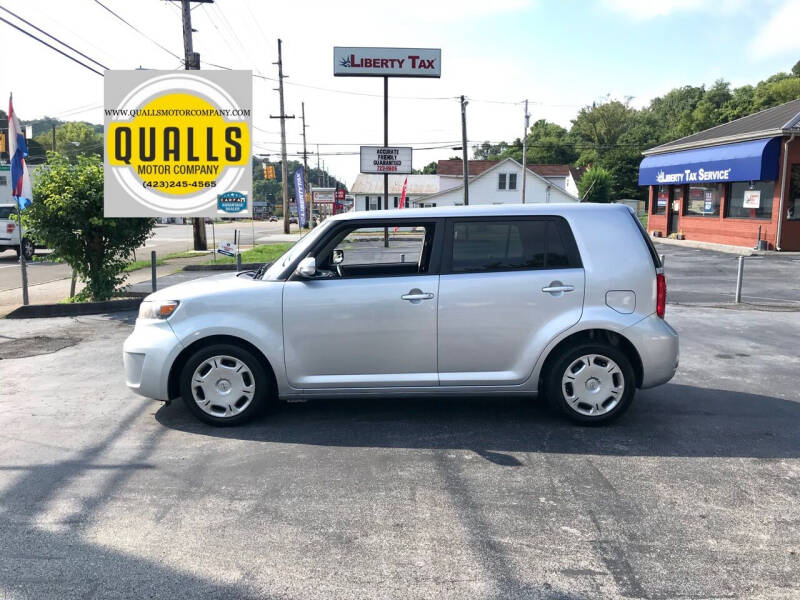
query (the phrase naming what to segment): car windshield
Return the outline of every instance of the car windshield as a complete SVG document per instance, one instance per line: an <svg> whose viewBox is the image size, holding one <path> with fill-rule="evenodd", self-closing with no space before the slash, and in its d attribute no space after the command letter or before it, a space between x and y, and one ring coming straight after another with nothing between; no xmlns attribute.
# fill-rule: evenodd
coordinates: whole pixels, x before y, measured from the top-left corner
<svg viewBox="0 0 800 600"><path fill-rule="evenodd" d="M277 280L285 270L295 259L304 254L319 236L323 234L333 221L328 219L300 239L280 257L274 261L270 267L266 270L262 276L262 280Z"/></svg>

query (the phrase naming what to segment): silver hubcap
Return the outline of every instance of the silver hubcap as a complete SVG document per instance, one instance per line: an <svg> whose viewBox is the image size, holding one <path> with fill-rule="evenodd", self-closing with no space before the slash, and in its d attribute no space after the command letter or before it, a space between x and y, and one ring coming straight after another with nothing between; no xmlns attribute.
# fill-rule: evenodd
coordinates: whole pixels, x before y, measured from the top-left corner
<svg viewBox="0 0 800 600"><path fill-rule="evenodd" d="M608 357L597 354L588 354L575 359L566 370L562 379L562 393L569 406L578 413L589 416L597 416L605 414L614 409L622 398L625 387L624 375L618 365Z"/></svg>
<svg viewBox="0 0 800 600"><path fill-rule="evenodd" d="M197 367L192 377L191 386L193 399L203 411L213 416L225 418L232 417L241 413L250 405L254 396L255 388L255 381L252 373L245 363L234 357L221 355L208 358Z"/></svg>

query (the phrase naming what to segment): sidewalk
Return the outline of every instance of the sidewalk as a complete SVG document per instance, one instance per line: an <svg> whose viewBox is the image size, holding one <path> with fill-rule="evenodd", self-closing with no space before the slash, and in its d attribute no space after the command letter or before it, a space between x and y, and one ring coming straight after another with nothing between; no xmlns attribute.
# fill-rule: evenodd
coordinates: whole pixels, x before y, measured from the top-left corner
<svg viewBox="0 0 800 600"><path fill-rule="evenodd" d="M29 300L31 304L47 304L56 303L69 296L71 278L66 278L37 285L29 286ZM167 263L157 267L156 272L159 280L181 270L186 265L204 263L211 259L211 254L200 254L195 257L170 259ZM21 287L0 292L0 317L4 316L22 304L22 292ZM149 285L151 278L151 271L149 267L128 273L126 283L129 287L143 282ZM83 288L83 283L79 280L76 286L76 292ZM200 275L207 275L210 273L199 272ZM159 282L159 287L163 287Z"/></svg>

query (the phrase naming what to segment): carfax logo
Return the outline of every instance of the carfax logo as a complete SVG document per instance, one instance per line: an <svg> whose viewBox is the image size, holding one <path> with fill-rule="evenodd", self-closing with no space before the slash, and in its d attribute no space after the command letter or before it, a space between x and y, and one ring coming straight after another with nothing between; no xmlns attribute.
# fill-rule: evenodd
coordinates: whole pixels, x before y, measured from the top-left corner
<svg viewBox="0 0 800 600"><path fill-rule="evenodd" d="M221 194L218 196L217 205L218 212L228 214L236 214L247 210L247 198L246 194L239 192L234 191Z"/></svg>
<svg viewBox="0 0 800 600"><path fill-rule="evenodd" d="M250 71L107 71L105 78L105 189L104 214L109 217L179 216L214 216L223 210L227 215L250 216L246 199L252 188L250 131L251 127L252 84Z"/></svg>

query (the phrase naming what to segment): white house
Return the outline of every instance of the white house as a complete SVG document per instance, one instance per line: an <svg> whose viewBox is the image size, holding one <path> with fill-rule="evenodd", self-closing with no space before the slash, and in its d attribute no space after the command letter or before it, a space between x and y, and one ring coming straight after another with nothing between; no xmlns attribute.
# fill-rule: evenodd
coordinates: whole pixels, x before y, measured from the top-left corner
<svg viewBox="0 0 800 600"><path fill-rule="evenodd" d="M486 204L521 204L522 174L522 165L514 159L507 158L497 162L469 180L469 205ZM579 202L578 195L570 192L556 182L550 180L536 173L529 166L526 178L526 203L542 203ZM442 206L463 204L463 183L415 201L414 206ZM442 180L451 177L443 175Z"/></svg>
<svg viewBox="0 0 800 600"><path fill-rule="evenodd" d="M426 198L443 190L459 184L459 180L445 181L437 175L389 175L389 208L397 208L402 194L403 184L407 177L406 194L406 207L418 206L425 202ZM357 211L372 210L379 210L383 208L384 184L384 176L380 174L362 174L357 176L350 190L354 199L353 210Z"/></svg>

